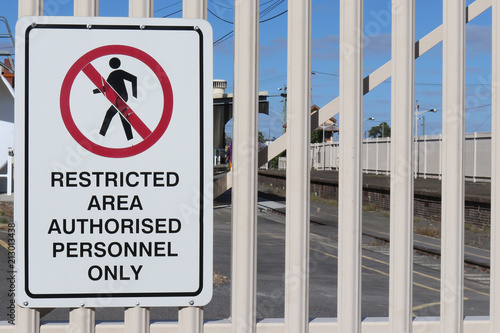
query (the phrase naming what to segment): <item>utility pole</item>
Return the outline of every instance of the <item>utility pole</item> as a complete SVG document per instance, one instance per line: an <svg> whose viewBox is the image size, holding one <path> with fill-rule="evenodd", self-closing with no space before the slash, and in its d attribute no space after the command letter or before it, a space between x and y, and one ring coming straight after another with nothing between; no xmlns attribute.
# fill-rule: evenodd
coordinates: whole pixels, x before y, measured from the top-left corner
<svg viewBox="0 0 500 333"><path fill-rule="evenodd" d="M425 117L426 116L422 115L422 119L423 133L424 138L425 136Z"/></svg>
<svg viewBox="0 0 500 333"><path fill-rule="evenodd" d="M286 129L285 125L287 121L287 88L286 83L283 88L278 88L278 90L283 90L283 93L279 94L283 97L282 103L283 101L283 121L282 119L283 126L282 131L283 135L286 131Z"/></svg>

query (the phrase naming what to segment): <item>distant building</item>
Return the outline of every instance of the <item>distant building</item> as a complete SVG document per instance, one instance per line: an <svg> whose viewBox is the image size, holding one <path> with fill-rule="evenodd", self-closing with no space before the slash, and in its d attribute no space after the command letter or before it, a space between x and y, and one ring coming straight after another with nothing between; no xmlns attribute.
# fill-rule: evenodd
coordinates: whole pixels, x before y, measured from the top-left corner
<svg viewBox="0 0 500 333"><path fill-rule="evenodd" d="M339 129L337 121L334 117L331 117L317 128L315 129L323 129L324 133L324 138L325 142L329 142L333 141L333 135L335 132L339 132ZM320 109L321 108L314 104L311 108L311 116L319 112Z"/></svg>
<svg viewBox="0 0 500 333"><path fill-rule="evenodd" d="M4 66L0 67L2 71L2 75L4 76L11 86L12 87L14 87L14 73L6 68L12 69L13 68L13 64L12 66L10 59L6 58L8 59L4 59Z"/></svg>
<svg viewBox="0 0 500 333"><path fill-rule="evenodd" d="M227 86L227 81L223 80L213 80L213 92L214 134L213 145L215 149L223 149L226 147L225 136L225 124L232 118L233 112L233 94L226 94L225 90ZM269 114L269 101L267 100L268 92L259 92L259 113Z"/></svg>

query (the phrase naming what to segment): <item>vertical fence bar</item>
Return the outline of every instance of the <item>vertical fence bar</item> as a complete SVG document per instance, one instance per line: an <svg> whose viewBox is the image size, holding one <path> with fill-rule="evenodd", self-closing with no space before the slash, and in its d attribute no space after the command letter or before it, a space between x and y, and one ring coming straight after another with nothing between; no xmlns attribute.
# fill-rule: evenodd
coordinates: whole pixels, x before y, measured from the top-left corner
<svg viewBox="0 0 500 333"><path fill-rule="evenodd" d="M44 4L43 0L19 0L18 3L18 14L19 18L23 17L24 16L39 16L43 15Z"/></svg>
<svg viewBox="0 0 500 333"><path fill-rule="evenodd" d="M153 17L154 15L154 0L129 0L129 17Z"/></svg>
<svg viewBox="0 0 500 333"><path fill-rule="evenodd" d="M40 313L37 309L23 308L17 305L16 310L16 333L40 333Z"/></svg>
<svg viewBox="0 0 500 333"><path fill-rule="evenodd" d="M441 332L463 332L463 289L464 239L464 150L465 132L464 128L465 82L465 0L443 0L443 25L444 29L443 38L443 139L442 164L443 168L442 195L442 233L441 284Z"/></svg>
<svg viewBox="0 0 500 333"><path fill-rule="evenodd" d="M183 3L183 18L188 18L207 19L207 0L184 0Z"/></svg>
<svg viewBox="0 0 500 333"><path fill-rule="evenodd" d="M203 331L203 323L204 313L202 307L184 307L179 309L178 315L179 325L179 333L198 333ZM207 0L183 0L183 8L182 17L188 19L207 19Z"/></svg>
<svg viewBox="0 0 500 333"><path fill-rule="evenodd" d="M185 307L180 309L178 315L179 327L179 333L196 333L203 332L203 320L204 314L202 309L198 307Z"/></svg>
<svg viewBox="0 0 500 333"><path fill-rule="evenodd" d="M439 157L439 173L438 171L439 176L439 180L442 180L443 166L443 161L442 163L443 157L443 136L441 133L439 136Z"/></svg>
<svg viewBox="0 0 500 333"><path fill-rule="evenodd" d="M124 324L126 333L150 333L150 312L149 308L137 307L127 308L126 307L125 312ZM129 17L154 17L154 0L129 0Z"/></svg>
<svg viewBox="0 0 500 333"><path fill-rule="evenodd" d="M414 82L414 0L392 0L392 69L391 92L392 99L391 110L391 157L390 168L391 172L390 207L390 268L389 291L389 310L390 332L394 333L405 332L412 332L412 317L413 233L413 170L412 166L413 154L413 120Z"/></svg>
<svg viewBox="0 0 500 333"><path fill-rule="evenodd" d="M340 115L342 122L340 137L340 144L339 197L339 248L338 271L338 323L340 332L359 333L361 328L361 192L361 181L362 177L361 166L362 107L363 93L362 81L363 67L363 0L340 0L340 87L339 91L340 101Z"/></svg>
<svg viewBox="0 0 500 333"><path fill-rule="evenodd" d="M7 168L7 195L12 195L12 188L13 176L13 172L12 158L14 153L13 148L9 147L8 151Z"/></svg>
<svg viewBox="0 0 500 333"><path fill-rule="evenodd" d="M98 16L99 14L99 0L74 0L74 16Z"/></svg>
<svg viewBox="0 0 500 333"><path fill-rule="evenodd" d="M95 313L94 309L81 307L79 308L71 309L69 316L69 320L70 324L69 328L69 332L74 333L95 333Z"/></svg>
<svg viewBox="0 0 500 333"><path fill-rule="evenodd" d="M150 332L150 312L148 308L135 307L133 308L126 308L124 316L124 333L146 333Z"/></svg>
<svg viewBox="0 0 500 333"><path fill-rule="evenodd" d="M491 169L491 221L499 221L500 217L500 183L499 179L500 175L500 115L495 111L500 110L500 7L499 1L493 1L492 6L492 101L491 150L492 154ZM490 275L490 333L500 332L500 228L499 223L491 223L491 242Z"/></svg>
<svg viewBox="0 0 500 333"><path fill-rule="evenodd" d="M69 318L70 326L70 332L75 333L95 333L95 310L92 308L85 308L75 308L70 310ZM74 16L98 16L99 8L99 0L74 0Z"/></svg>
<svg viewBox="0 0 500 333"><path fill-rule="evenodd" d="M40 314L39 310L35 309L27 308L23 308L17 305L16 310L16 332L21 333L40 333ZM43 0L19 0L18 5L18 14L19 18L32 15L36 16L43 15Z"/></svg>
<svg viewBox="0 0 500 333"><path fill-rule="evenodd" d="M244 1L235 1L234 38L234 65L233 132L233 159L232 222L233 229L232 246L232 328L233 333L255 332L256 322L256 256L257 194L257 162L258 98L259 0L246 0Z"/></svg>
<svg viewBox="0 0 500 333"><path fill-rule="evenodd" d="M427 177L428 170L427 165L428 165L427 160L428 162L428 155L427 157L428 151L427 153L428 147L427 149L428 143L428 139L427 135L424 135L423 139L424 153L424 165L423 178L426 179Z"/></svg>
<svg viewBox="0 0 500 333"><path fill-rule="evenodd" d="M285 291L285 332L290 333L308 333L309 323L308 311L309 299L309 262L310 170L309 166L310 152L310 100L311 50L311 0L288 0L288 36L294 36L288 39L288 47L287 94L288 98L287 119L287 160L288 164L286 176L286 236ZM325 144L323 139L322 150L322 165L325 170Z"/></svg>
<svg viewBox="0 0 500 333"><path fill-rule="evenodd" d="M473 181L476 182L478 174L477 173L477 157L478 153L477 148L477 140L478 142L477 136L477 132L474 132L473 143Z"/></svg>

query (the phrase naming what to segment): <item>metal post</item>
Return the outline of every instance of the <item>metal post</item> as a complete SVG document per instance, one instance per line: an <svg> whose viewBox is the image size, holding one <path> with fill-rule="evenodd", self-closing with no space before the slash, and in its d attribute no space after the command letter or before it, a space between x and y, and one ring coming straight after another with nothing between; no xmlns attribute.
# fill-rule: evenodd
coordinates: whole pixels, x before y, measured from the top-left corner
<svg viewBox="0 0 500 333"><path fill-rule="evenodd" d="M428 161L427 149L428 143L427 136L425 136L423 137L423 141L424 153L423 151L424 159L424 165L423 178L426 179L427 177L427 173L428 173L427 169Z"/></svg>
<svg viewBox="0 0 500 333"><path fill-rule="evenodd" d="M16 308L16 333L40 333L40 312L37 310L29 308L25 308L18 306Z"/></svg>
<svg viewBox="0 0 500 333"><path fill-rule="evenodd" d="M154 17L154 0L129 0L129 17Z"/></svg>
<svg viewBox="0 0 500 333"><path fill-rule="evenodd" d="M476 182L477 178L477 169L478 151L477 147L478 141L477 132L474 132L473 143L473 182Z"/></svg>
<svg viewBox="0 0 500 333"><path fill-rule="evenodd" d="M390 220L390 254L389 305L389 325L391 333L406 332L412 333L412 309L413 227L413 172L412 168L413 138L413 115L405 110L412 110L414 95L414 33L415 11L414 0L392 0L392 10L392 74L391 93L392 97L391 114L391 152L390 167L391 173Z"/></svg>
<svg viewBox="0 0 500 333"><path fill-rule="evenodd" d="M443 148L442 153L443 159L442 204L442 233L441 284L441 332L463 332L463 297L464 245L464 143L465 133L465 24L466 20L465 11L465 0L443 0L443 7L443 128Z"/></svg>
<svg viewBox="0 0 500 333"><path fill-rule="evenodd" d="M74 0L74 16L98 16L99 14L99 0Z"/></svg>
<svg viewBox="0 0 500 333"><path fill-rule="evenodd" d="M178 314L179 326L179 333L196 333L203 332L203 320L204 314L202 309L198 307L185 307L180 309Z"/></svg>
<svg viewBox="0 0 500 333"><path fill-rule="evenodd" d="M35 309L28 308L24 308L17 306L16 317L16 332L21 333L40 333L40 314L39 310ZM20 18L24 16L38 16L43 15L43 0L19 0L18 5L18 14Z"/></svg>
<svg viewBox="0 0 500 333"><path fill-rule="evenodd" d="M183 3L183 18L188 18L207 19L207 0L184 0Z"/></svg>
<svg viewBox="0 0 500 333"><path fill-rule="evenodd" d="M288 79L287 142L286 207L286 241L285 282L285 331L289 333L307 333L309 329L309 267L310 175L309 161L310 157L310 98L311 62L311 0L288 0L288 36L294 36L288 39L288 66L287 75ZM323 170L325 165L325 147L323 139Z"/></svg>
<svg viewBox="0 0 500 333"><path fill-rule="evenodd" d="M325 160L326 156L325 143L325 129L324 125L321 126L322 130L322 137L323 161L323 170L325 170L326 164ZM309 117L308 117L309 119L311 118Z"/></svg>
<svg viewBox="0 0 500 333"><path fill-rule="evenodd" d="M178 317L179 323L179 333L198 333L203 331L203 321L204 313L202 307L183 307L179 309ZM200 19L207 19L207 0L183 0L183 18Z"/></svg>
<svg viewBox="0 0 500 333"><path fill-rule="evenodd" d="M233 129L233 159L232 224L233 228L232 249L232 332L236 333L255 332L256 322L256 252L257 198L258 104L259 5L259 0L246 0L244 1L235 1L234 46L234 68Z"/></svg>
<svg viewBox="0 0 500 333"><path fill-rule="evenodd" d="M14 154L13 150L10 146L8 149L7 172L7 195L12 195L12 183L13 179L12 166L12 158Z"/></svg>
<svg viewBox="0 0 500 333"><path fill-rule="evenodd" d="M359 333L361 329L361 205L361 187L362 183L361 160L361 141L363 105L363 88L362 84L363 66L363 0L341 0L340 5L340 86L339 92L340 100L340 115L342 122L340 137L340 144L339 199L339 240L338 279L338 328L339 332Z"/></svg>
<svg viewBox="0 0 500 333"><path fill-rule="evenodd" d="M126 308L124 318L124 323L125 333L150 333L150 313L149 308L134 307L132 308Z"/></svg>
<svg viewBox="0 0 500 333"><path fill-rule="evenodd" d="M70 313L69 322L70 323L69 332L74 333L95 333L95 313L94 309L81 307L81 308L70 309Z"/></svg>
<svg viewBox="0 0 500 333"><path fill-rule="evenodd" d="M18 17L20 18L24 16L42 16L44 7L43 4L43 0L19 0L18 3Z"/></svg>
<svg viewBox="0 0 500 333"><path fill-rule="evenodd" d="M490 333L500 332L500 226L496 223L491 223L491 260L490 305ZM491 166L491 221L498 221L500 218L500 115L496 112L492 112L492 120L491 129L492 133L491 144L492 157ZM492 110L498 110L500 107L500 9L500 4L497 0L492 3Z"/></svg>
<svg viewBox="0 0 500 333"><path fill-rule="evenodd" d="M125 309L125 333L149 333L150 329L150 312L149 308L134 307ZM153 17L154 9L153 0L129 0L129 17Z"/></svg>
<svg viewBox="0 0 500 333"><path fill-rule="evenodd" d="M414 158L414 169L413 167L415 180L418 176L418 113L419 109L418 100L416 100L415 103L414 114L415 118L414 123L414 133L415 131L414 138L414 148L413 152Z"/></svg>

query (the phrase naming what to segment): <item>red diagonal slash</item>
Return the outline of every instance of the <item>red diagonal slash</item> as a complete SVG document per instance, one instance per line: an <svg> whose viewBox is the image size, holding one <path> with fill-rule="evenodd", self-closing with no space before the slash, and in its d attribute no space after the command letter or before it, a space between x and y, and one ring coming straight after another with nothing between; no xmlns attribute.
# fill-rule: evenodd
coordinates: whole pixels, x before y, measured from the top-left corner
<svg viewBox="0 0 500 333"><path fill-rule="evenodd" d="M100 91L115 107L125 118L138 133L143 139L147 138L152 132L137 115L127 104L115 91L108 83L99 73L91 63L88 63L82 70Z"/></svg>

